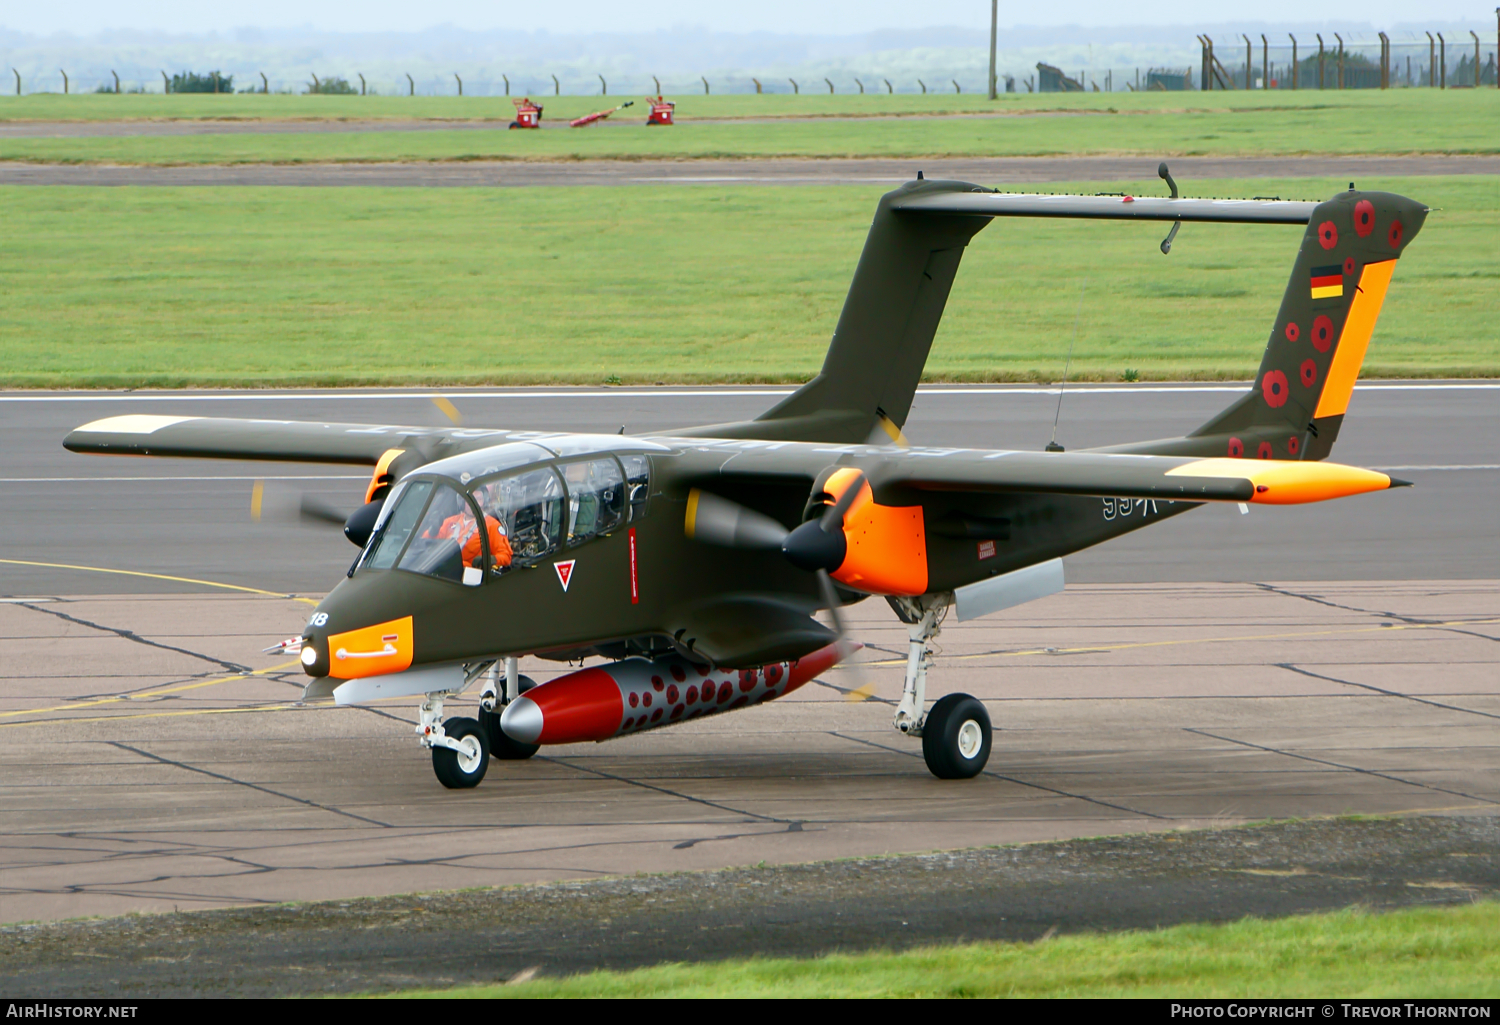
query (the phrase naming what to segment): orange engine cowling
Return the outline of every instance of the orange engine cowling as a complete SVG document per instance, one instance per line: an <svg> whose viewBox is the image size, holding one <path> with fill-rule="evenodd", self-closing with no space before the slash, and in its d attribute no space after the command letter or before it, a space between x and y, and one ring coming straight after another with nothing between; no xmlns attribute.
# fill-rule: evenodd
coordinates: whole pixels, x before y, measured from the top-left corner
<svg viewBox="0 0 1500 1025"><path fill-rule="evenodd" d="M842 527L846 544L846 555L839 567L830 574L832 578L853 588L875 594L898 596L924 595L929 585L923 511L921 505L906 507L884 506L874 501L872 488L857 469L845 468L835 472L823 486L836 502L857 481L862 489L844 515Z"/></svg>

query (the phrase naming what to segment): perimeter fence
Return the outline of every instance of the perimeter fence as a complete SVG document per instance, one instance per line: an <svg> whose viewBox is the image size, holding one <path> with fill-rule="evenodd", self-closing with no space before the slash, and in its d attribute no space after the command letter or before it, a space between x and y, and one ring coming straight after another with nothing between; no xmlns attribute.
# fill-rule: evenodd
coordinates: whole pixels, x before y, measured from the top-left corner
<svg viewBox="0 0 1500 1025"><path fill-rule="evenodd" d="M1487 39L1472 31L1457 39L1433 32L1393 39L1382 31L1374 36L1336 33L1278 39L1262 34L1229 39L1198 36L1202 53L1197 85L1200 90L1307 89L1477 88L1497 86L1497 49L1500 37Z"/></svg>
<svg viewBox="0 0 1500 1025"><path fill-rule="evenodd" d="M359 70L309 69L301 75L273 74L242 68L173 73L136 64L108 67L93 63L73 70L13 66L14 95L39 92L104 93L218 92L223 93L532 97L540 101L552 96L720 95L754 93L805 95L898 94L986 94L989 85L977 61L966 61L918 76L908 64L903 70L769 71L722 70L699 76L647 76L602 66L597 72L577 65L540 71L481 64L442 74L402 72L392 61ZM1198 35L1199 61L1190 67L1191 49L1156 54L1155 60L1184 60L1181 66L1064 66L1081 55L1076 51L1023 67L998 67L996 89L1004 93L1432 88L1500 88L1500 10L1495 29L1399 33L1337 32L1302 34Z"/></svg>

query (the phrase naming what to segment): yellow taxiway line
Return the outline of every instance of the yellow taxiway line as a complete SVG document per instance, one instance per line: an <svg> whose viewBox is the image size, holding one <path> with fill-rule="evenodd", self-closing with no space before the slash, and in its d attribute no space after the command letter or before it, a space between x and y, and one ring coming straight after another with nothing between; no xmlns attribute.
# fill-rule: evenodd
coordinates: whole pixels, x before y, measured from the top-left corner
<svg viewBox="0 0 1500 1025"><path fill-rule="evenodd" d="M173 582L188 583L282 598L317 606L318 600L245 586L145 572L99 567L10 559L0 559L0 564L5 564L93 572L149 578Z"/></svg>

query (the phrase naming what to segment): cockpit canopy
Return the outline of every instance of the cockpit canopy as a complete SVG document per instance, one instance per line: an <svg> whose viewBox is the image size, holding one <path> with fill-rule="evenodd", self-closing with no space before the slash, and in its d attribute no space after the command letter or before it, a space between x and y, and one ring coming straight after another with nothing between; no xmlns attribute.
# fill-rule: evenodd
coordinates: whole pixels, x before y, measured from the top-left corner
<svg viewBox="0 0 1500 1025"><path fill-rule="evenodd" d="M646 442L621 445L626 451L600 451L597 438L590 447L576 444L556 448L591 453L568 458L549 447L518 441L432 463L399 482L386 499L367 546L354 571L397 569L473 586L518 567L530 565L560 550L606 535L647 512L651 465L645 451L666 449Z"/></svg>

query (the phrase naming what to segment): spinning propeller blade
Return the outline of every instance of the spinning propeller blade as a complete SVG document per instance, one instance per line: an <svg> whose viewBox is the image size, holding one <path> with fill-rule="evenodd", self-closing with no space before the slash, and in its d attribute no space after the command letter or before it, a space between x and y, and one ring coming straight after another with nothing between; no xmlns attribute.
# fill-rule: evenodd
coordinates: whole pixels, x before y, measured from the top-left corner
<svg viewBox="0 0 1500 1025"><path fill-rule="evenodd" d="M690 538L725 547L754 550L775 550L781 548L789 533L785 527L770 517L713 494L694 489L690 493L685 523L686 534Z"/></svg>
<svg viewBox="0 0 1500 1025"><path fill-rule="evenodd" d="M830 573L842 563L847 550L842 528L844 517L867 484L867 478L860 472L835 502L830 503L822 514L790 531L774 519L731 500L697 489L690 492L685 521L686 536L706 543L743 550L758 551L780 550L794 566L815 573L822 605L828 609L842 662L863 645L850 638L840 609L842 605ZM851 670L859 677L861 672L850 663Z"/></svg>
<svg viewBox="0 0 1500 1025"><path fill-rule="evenodd" d="M333 524L342 528L345 524L349 514L311 497L302 494L298 510L300 519L306 522L312 522Z"/></svg>

